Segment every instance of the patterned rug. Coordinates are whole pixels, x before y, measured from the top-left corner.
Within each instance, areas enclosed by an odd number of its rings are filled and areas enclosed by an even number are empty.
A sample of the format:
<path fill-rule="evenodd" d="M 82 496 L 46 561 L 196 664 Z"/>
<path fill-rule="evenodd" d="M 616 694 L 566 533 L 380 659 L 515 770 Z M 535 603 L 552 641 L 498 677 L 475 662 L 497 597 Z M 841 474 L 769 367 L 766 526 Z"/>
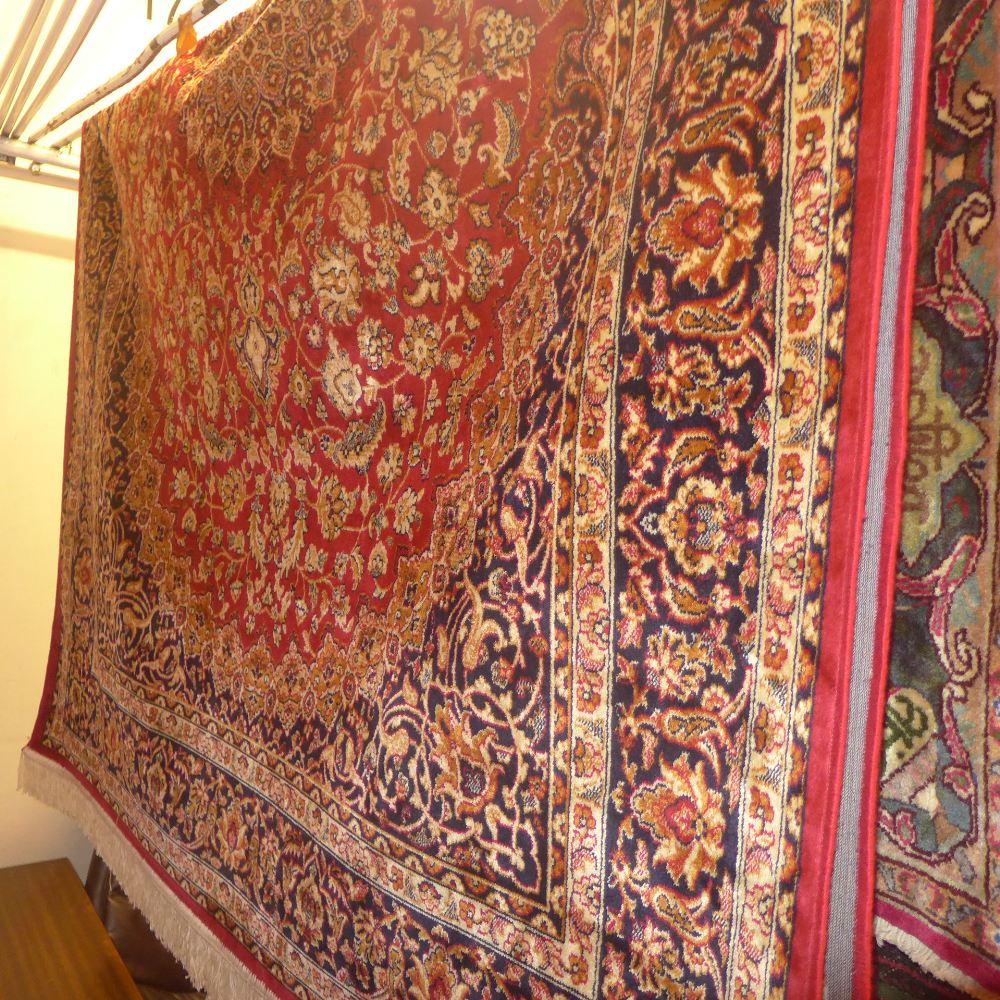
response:
<path fill-rule="evenodd" d="M 873 378 L 892 176 L 899 4 L 794 0 L 526 0 L 503 7 L 468 1 L 264 0 L 103 112 L 85 128 L 58 600 L 49 675 L 37 728 L 23 760 L 22 785 L 75 817 L 197 984 L 219 997 L 544 998 L 819 997 L 836 828 Z"/>
<path fill-rule="evenodd" d="M 996 354 L 1000 340 L 1000 230 L 996 217 L 998 191 L 996 103 L 1000 88 L 1000 4 L 978 0 L 935 0 L 930 102 L 927 109 L 927 150 L 912 333 L 909 443 L 897 579 L 878 827 L 877 935 L 946 980 L 976 996 L 1000 996 L 1000 653 L 996 599 L 1000 589 L 998 458 L 1000 451 L 1000 388 Z"/>

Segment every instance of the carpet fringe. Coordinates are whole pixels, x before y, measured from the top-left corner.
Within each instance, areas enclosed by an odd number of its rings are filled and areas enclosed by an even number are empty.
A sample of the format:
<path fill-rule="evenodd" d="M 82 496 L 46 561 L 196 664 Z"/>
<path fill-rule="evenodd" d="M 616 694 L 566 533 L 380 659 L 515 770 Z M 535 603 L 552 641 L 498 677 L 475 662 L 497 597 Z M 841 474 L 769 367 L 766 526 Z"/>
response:
<path fill-rule="evenodd" d="M 931 975 L 978 1000 L 996 1000 L 996 995 L 993 991 L 985 989 L 982 985 L 942 958 L 924 942 L 881 917 L 876 917 L 874 925 L 875 937 L 878 944 L 890 944 L 902 951 L 908 958 Z"/>
<path fill-rule="evenodd" d="M 274 993 L 241 963 L 154 872 L 105 812 L 64 768 L 30 749 L 25 749 L 21 755 L 18 776 L 18 789 L 62 812 L 77 823 L 106 863 L 128 897 L 147 919 L 155 935 L 182 963 L 194 985 L 205 992 L 210 1000 L 276 1000 Z"/>

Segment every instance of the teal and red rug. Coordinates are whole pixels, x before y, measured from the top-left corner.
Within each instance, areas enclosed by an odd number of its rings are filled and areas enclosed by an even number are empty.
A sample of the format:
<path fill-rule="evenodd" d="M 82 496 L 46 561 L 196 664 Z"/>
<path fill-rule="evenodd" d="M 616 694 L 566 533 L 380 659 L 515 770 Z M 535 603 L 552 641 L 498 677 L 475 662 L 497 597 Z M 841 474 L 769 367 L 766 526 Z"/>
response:
<path fill-rule="evenodd" d="M 155 929 L 212 997 L 413 1000 L 769 1000 L 869 995 L 874 980 L 871 925 L 939 975 L 936 955 L 987 991 L 996 968 L 997 652 L 992 605 L 997 552 L 996 229 L 993 206 L 995 5 L 905 0 L 262 0 L 86 124 L 57 605 L 46 693 L 22 769 L 23 787 L 76 818 Z M 883 707 L 889 736 L 879 800 Z"/>

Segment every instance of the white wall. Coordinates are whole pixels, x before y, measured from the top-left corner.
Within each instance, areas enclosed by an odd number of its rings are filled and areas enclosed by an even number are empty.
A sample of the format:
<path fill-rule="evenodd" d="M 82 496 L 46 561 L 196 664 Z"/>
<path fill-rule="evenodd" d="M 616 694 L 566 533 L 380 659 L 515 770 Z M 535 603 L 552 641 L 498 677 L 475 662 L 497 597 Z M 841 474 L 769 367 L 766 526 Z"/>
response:
<path fill-rule="evenodd" d="M 0 176 L 0 638 L 0 867 L 66 855 L 83 874 L 91 851 L 82 834 L 66 818 L 15 790 L 19 754 L 33 727 L 44 679 L 55 594 L 64 428 L 70 335 L 77 192 Z"/>
<path fill-rule="evenodd" d="M 83 871 L 91 850 L 82 836 L 66 819 L 15 791 L 19 751 L 30 735 L 43 684 L 54 603 L 71 310 L 77 192 L 11 178 L 0 165 L 0 638 L 0 867 L 66 855 Z M 109 0 L 72 64 L 37 112 L 28 133 L 125 66 L 164 25 L 172 0 L 154 0 L 152 21 L 146 18 L 146 5 L 130 0 Z M 0 0 L 0 58 L 1 62 L 33 0 Z M 231 0 L 198 24 L 199 37 L 250 5 L 252 0 Z M 87 4 L 77 4 L 63 38 L 76 27 Z M 170 45 L 154 62 L 159 66 L 174 54 Z M 79 119 L 60 131 L 64 135 L 79 123 Z"/>

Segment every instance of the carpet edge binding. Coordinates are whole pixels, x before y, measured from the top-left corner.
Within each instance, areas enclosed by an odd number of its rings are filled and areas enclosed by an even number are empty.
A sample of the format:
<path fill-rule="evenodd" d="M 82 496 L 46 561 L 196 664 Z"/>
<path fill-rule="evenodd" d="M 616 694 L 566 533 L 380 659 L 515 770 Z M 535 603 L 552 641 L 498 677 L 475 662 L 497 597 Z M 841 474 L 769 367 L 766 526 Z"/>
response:
<path fill-rule="evenodd" d="M 97 852 L 106 863 L 130 900 L 145 916 L 156 936 L 182 963 L 196 988 L 204 991 L 211 1000 L 277 1000 L 277 996 L 239 960 L 175 894 L 152 869 L 116 825 L 67 770 L 30 748 L 25 748 L 21 754 L 18 773 L 18 789 L 44 804 L 56 809 L 78 824 Z"/>

